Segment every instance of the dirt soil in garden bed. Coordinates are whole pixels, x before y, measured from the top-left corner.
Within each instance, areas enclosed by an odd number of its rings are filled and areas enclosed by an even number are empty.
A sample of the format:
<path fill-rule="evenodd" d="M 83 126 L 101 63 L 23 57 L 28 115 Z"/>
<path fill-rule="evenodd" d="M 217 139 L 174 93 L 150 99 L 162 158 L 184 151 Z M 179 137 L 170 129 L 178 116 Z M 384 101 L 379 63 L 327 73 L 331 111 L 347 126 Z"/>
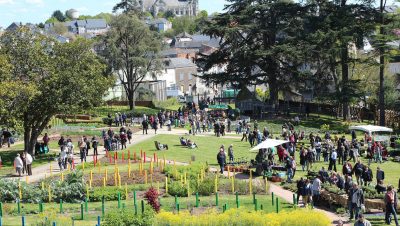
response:
<path fill-rule="evenodd" d="M 135 184 L 145 184 L 145 180 L 144 175 L 140 175 L 139 171 L 131 171 L 131 175 L 130 179 L 128 176 L 128 172 L 120 172 L 121 180 L 121 186 L 124 186 L 126 182 L 128 185 Z M 165 175 L 160 172 L 156 171 L 155 171 L 152 176 L 149 173 L 147 176 L 147 183 L 150 184 L 152 179 L 153 183 L 155 183 L 159 181 L 161 185 L 165 179 Z M 103 185 L 103 181 L 104 173 L 100 174 L 100 175 L 96 173 L 97 174 L 93 174 L 92 186 L 95 187 L 102 187 Z M 115 181 L 114 174 L 115 173 L 112 172 L 108 173 L 108 177 L 106 183 L 107 186 L 115 186 Z M 89 181 L 90 177 L 90 173 L 89 175 L 85 175 L 85 180 Z"/>

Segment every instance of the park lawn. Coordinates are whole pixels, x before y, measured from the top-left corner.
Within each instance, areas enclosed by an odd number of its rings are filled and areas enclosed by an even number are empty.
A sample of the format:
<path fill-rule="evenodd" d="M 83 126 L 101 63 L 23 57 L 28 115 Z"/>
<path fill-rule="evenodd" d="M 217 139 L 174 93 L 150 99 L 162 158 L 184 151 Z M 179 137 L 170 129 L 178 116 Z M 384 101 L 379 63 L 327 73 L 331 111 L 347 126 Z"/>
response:
<path fill-rule="evenodd" d="M 193 155 L 195 158 L 195 162 L 203 163 L 207 163 L 211 165 L 216 165 L 217 161 L 216 157 L 220 147 L 223 144 L 227 150 L 230 144 L 233 144 L 235 158 L 240 159 L 244 159 L 248 161 L 251 159 L 255 158 L 256 153 L 252 152 L 249 152 L 250 148 L 248 142 L 241 142 L 239 138 L 236 139 L 232 138 L 220 138 L 213 136 L 184 136 L 189 139 L 189 138 L 197 144 L 199 148 L 189 149 L 181 145 L 179 139 L 179 135 L 163 135 L 158 135 L 151 139 L 141 142 L 130 147 L 129 150 L 133 150 L 139 153 L 141 149 L 145 152 L 147 157 L 152 157 L 155 152 L 158 155 L 160 159 L 165 155 L 165 159 L 189 163 Z M 157 151 L 155 145 L 155 141 L 169 145 L 169 150 Z"/>
<path fill-rule="evenodd" d="M 60 204 L 56 203 L 44 203 L 44 214 L 38 214 L 39 209 L 38 204 L 21 204 L 21 214 L 25 216 L 26 224 L 31 225 L 43 220 L 45 216 L 50 218 L 52 221 L 56 221 L 58 225 L 62 225 L 63 221 L 72 217 L 75 219 L 80 219 L 80 204 L 63 203 L 63 213 L 61 216 L 59 213 Z M 21 216 L 18 216 L 17 209 L 17 205 L 14 203 L 4 203 L 3 208 L 5 213 L 3 217 L 3 225 L 17 226 L 21 225 Z M 84 213 L 85 221 L 77 220 L 74 221 L 75 225 L 92 225 L 96 222 L 97 216 L 101 216 L 101 202 L 88 202 L 88 213 Z M 276 202 L 273 207 L 271 195 L 256 195 L 258 211 L 262 211 L 266 213 L 276 211 Z M 222 206 L 226 203 L 228 208 L 236 208 L 236 199 L 235 195 L 220 194 L 218 210 L 222 212 Z M 177 198 L 180 205 L 180 211 L 191 210 L 195 205 L 195 195 L 194 196 Z M 252 195 L 241 195 L 239 198 L 240 207 L 246 210 L 251 211 L 255 209 Z M 161 209 L 168 211 L 175 211 L 175 198 L 170 196 L 168 197 L 160 197 Z M 199 198 L 200 207 L 206 207 L 215 208 L 215 196 L 213 195 Z M 118 201 L 105 201 L 105 213 L 118 208 Z M 279 200 L 279 211 L 289 211 L 293 210 L 293 206 L 286 202 Z M 133 210 L 134 206 L 133 198 L 129 196 L 128 200 L 121 200 L 121 206 Z M 140 213 L 140 203 L 142 199 L 138 197 L 137 201 L 139 208 L 138 212 Z M 58 221 L 56 220 L 60 217 L 64 219 Z M 261 205 L 263 206 L 263 210 L 261 210 Z"/>

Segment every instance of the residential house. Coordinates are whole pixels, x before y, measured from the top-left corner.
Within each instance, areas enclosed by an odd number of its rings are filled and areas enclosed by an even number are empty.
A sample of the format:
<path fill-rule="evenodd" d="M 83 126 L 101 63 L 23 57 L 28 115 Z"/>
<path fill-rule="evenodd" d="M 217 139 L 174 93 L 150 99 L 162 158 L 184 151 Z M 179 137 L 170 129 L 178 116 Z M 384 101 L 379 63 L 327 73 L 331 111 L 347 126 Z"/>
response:
<path fill-rule="evenodd" d="M 157 18 L 159 19 L 150 20 L 146 22 L 149 26 L 154 27 L 159 32 L 164 32 L 169 30 L 172 29 L 172 23 L 168 20 L 164 18 Z"/>
<path fill-rule="evenodd" d="M 107 32 L 109 28 L 108 24 L 107 24 L 105 19 L 88 19 L 84 20 L 77 20 L 69 21 L 62 23 L 66 28 L 67 26 L 68 32 L 69 32 L 74 34 L 83 36 L 88 35 L 91 37 L 103 34 Z M 47 33 L 51 33 L 54 26 L 54 23 L 46 23 L 44 28 Z"/>

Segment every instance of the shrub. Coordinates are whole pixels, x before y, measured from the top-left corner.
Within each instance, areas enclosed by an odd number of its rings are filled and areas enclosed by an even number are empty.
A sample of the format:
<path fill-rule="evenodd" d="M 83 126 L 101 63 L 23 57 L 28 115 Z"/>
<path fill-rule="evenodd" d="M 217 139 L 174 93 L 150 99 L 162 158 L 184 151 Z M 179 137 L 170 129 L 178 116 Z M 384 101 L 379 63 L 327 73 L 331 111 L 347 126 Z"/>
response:
<path fill-rule="evenodd" d="M 107 118 L 109 117 L 105 118 L 102 118 L 102 120 L 103 124 L 104 124 L 108 125 L 113 124 L 114 120 L 111 118 Z"/>
<path fill-rule="evenodd" d="M 206 177 L 208 178 L 204 178 L 204 180 L 197 185 L 197 183 L 198 182 L 194 183 L 196 186 L 195 191 L 199 193 L 199 195 L 205 196 L 209 196 L 209 195 L 213 194 L 213 193 L 215 189 L 215 184 L 214 179 L 210 178 L 212 177 Z"/>
<path fill-rule="evenodd" d="M 323 124 L 323 126 L 322 124 L 320 128 L 321 132 L 326 132 L 330 130 L 330 125 L 326 124 Z"/>
<path fill-rule="evenodd" d="M 147 202 L 151 207 L 152 205 L 153 210 L 158 213 L 160 210 L 160 204 L 158 200 L 158 198 L 159 194 L 158 194 L 157 190 L 152 187 L 145 193 L 144 197 L 147 201 Z"/>
<path fill-rule="evenodd" d="M 134 211 L 125 209 L 119 210 L 114 210 L 109 212 L 105 215 L 104 222 L 102 225 L 109 226 L 136 225 L 134 226 L 148 226 L 153 225 L 153 219 L 154 221 L 155 212 L 151 209 L 153 208 L 146 208 L 144 212 L 144 214 L 139 214 L 135 215 Z"/>
<path fill-rule="evenodd" d="M 170 196 L 175 196 L 175 195 L 179 197 L 187 197 L 187 186 L 183 186 L 179 181 L 172 181 L 168 186 L 168 194 L 172 195 Z"/>
<path fill-rule="evenodd" d="M 156 217 L 153 225 L 234 225 L 232 226 L 241 225 L 254 225 L 277 226 L 279 225 L 284 226 L 302 226 L 306 225 L 321 226 L 326 226 L 330 224 L 329 218 L 320 212 L 309 210 L 296 210 L 289 212 L 282 211 L 279 214 L 273 213 L 266 214 L 262 212 L 248 212 L 248 209 L 238 208 L 240 209 L 232 208 L 223 213 L 219 213 L 215 210 L 211 209 L 199 215 L 192 215 L 188 212 L 183 211 L 178 214 L 174 214 L 170 212 L 165 212 L 161 211 Z"/>

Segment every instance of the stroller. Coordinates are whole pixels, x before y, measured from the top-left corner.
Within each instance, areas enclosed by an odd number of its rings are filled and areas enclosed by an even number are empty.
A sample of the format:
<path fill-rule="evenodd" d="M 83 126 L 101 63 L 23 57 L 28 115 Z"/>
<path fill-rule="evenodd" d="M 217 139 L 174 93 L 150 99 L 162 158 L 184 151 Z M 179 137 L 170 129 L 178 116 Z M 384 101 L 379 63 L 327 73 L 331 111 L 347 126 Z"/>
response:
<path fill-rule="evenodd" d="M 46 154 L 50 151 L 49 150 L 48 146 L 44 145 L 44 143 L 36 143 L 35 148 L 35 155 L 42 154 Z"/>

